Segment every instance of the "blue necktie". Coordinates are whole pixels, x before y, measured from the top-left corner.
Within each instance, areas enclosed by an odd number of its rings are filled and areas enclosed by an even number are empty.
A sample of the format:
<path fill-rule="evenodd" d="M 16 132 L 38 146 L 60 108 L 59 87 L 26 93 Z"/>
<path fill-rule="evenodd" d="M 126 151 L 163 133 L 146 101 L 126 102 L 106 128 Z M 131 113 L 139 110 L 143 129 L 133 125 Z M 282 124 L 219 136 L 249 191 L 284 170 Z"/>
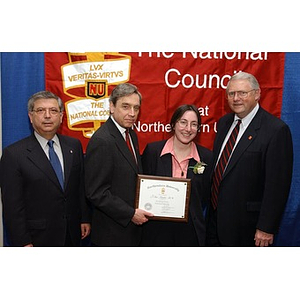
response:
<path fill-rule="evenodd" d="M 63 176 L 62 167 L 60 163 L 59 159 L 55 151 L 54 150 L 53 145 L 54 141 L 53 140 L 49 140 L 48 142 L 49 148 L 49 159 L 54 170 L 56 174 L 62 188 L 63 190 L 64 186 L 64 181 Z"/>

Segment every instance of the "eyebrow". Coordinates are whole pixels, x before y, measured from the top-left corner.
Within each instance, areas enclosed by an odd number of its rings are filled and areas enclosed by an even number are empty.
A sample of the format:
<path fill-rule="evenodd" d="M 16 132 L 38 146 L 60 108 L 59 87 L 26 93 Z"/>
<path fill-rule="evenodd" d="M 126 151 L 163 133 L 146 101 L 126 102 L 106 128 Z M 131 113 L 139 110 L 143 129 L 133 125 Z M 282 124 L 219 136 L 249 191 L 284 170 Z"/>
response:
<path fill-rule="evenodd" d="M 183 120 L 188 122 L 188 120 L 184 118 L 180 118 L 179 120 Z M 198 120 L 193 120 L 195 121 L 190 121 L 191 123 L 196 122 L 194 123 L 198 123 Z"/>

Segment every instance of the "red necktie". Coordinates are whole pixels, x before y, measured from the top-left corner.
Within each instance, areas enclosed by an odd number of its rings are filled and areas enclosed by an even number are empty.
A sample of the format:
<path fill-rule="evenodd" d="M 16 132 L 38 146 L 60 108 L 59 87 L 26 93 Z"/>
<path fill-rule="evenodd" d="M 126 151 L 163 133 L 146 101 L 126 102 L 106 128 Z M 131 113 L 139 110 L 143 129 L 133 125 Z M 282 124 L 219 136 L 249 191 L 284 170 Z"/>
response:
<path fill-rule="evenodd" d="M 128 128 L 125 132 L 126 139 L 126 143 L 135 160 L 136 160 L 134 152 L 131 144 L 129 132 L 129 130 Z"/>
<path fill-rule="evenodd" d="M 225 169 L 227 165 L 236 141 L 240 127 L 241 120 L 238 120 L 237 124 L 234 129 L 233 129 L 229 138 L 224 148 L 217 165 L 214 172 L 212 182 L 212 192 L 211 199 L 213 207 L 215 210 L 217 207 L 217 202 L 218 198 L 219 188 L 223 175 Z"/>

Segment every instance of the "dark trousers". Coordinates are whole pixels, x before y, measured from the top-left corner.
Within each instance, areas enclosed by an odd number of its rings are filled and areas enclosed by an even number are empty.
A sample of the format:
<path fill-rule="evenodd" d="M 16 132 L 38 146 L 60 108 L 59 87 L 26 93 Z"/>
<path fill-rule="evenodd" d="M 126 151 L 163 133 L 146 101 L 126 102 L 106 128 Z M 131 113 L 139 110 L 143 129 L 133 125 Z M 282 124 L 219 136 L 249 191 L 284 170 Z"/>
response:
<path fill-rule="evenodd" d="M 217 210 L 214 210 L 210 205 L 207 215 L 207 219 L 206 238 L 206 246 L 213 247 L 215 247 L 222 246 L 219 240 L 217 230 Z"/>
<path fill-rule="evenodd" d="M 166 221 L 149 221 L 143 225 L 143 232 L 141 246 L 171 247 L 188 247 L 199 246 L 199 244 L 195 229 L 191 221 L 187 222 L 189 223 Z"/>
<path fill-rule="evenodd" d="M 69 231 L 68 229 L 67 231 L 65 241 L 65 242 L 64 246 L 67 247 L 71 247 L 75 246 L 73 242 L 72 241 Z"/>

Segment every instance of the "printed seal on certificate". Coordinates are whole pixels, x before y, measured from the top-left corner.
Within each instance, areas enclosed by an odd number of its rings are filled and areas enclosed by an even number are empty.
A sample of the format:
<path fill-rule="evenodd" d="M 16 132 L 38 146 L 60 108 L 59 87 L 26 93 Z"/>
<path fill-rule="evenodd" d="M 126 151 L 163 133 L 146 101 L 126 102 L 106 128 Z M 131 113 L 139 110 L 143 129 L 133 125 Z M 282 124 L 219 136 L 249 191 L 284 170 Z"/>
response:
<path fill-rule="evenodd" d="M 135 207 L 150 212 L 155 216 L 150 218 L 152 220 L 164 220 L 180 222 L 188 222 L 188 216 L 189 204 L 191 189 L 191 179 L 167 177 L 144 175 L 139 174 L 137 178 L 137 185 L 136 192 Z"/>

